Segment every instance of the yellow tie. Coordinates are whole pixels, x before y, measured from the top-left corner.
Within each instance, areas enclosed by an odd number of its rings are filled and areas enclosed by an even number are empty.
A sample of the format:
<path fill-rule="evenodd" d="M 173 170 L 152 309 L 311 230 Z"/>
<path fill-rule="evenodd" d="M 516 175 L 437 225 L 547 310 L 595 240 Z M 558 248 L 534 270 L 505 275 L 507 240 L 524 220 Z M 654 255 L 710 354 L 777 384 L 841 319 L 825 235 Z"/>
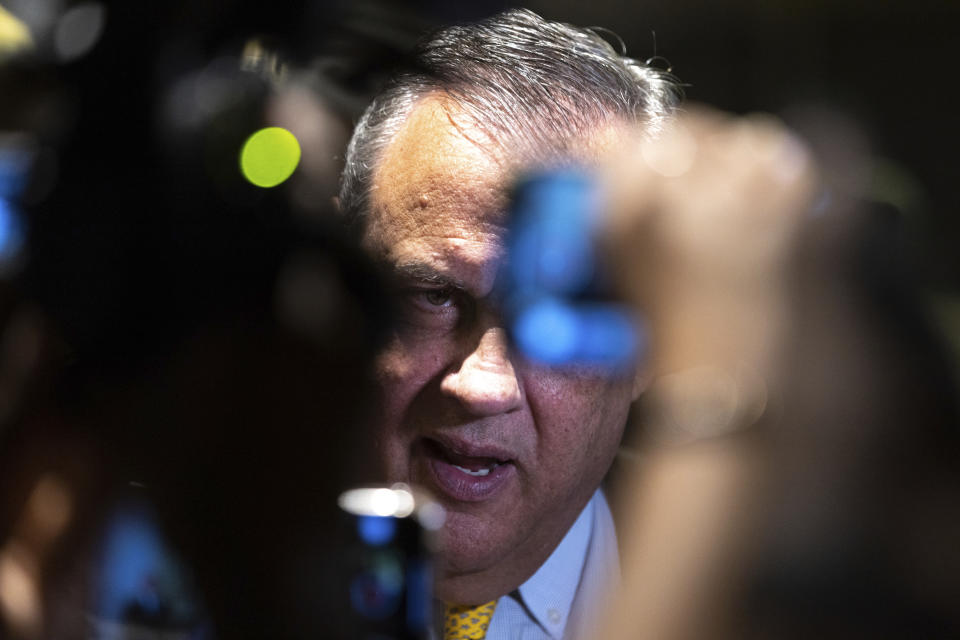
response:
<path fill-rule="evenodd" d="M 486 635 L 497 601 L 495 600 L 488 603 L 476 606 L 464 605 L 445 605 L 445 615 L 444 640 L 482 640 Z"/>

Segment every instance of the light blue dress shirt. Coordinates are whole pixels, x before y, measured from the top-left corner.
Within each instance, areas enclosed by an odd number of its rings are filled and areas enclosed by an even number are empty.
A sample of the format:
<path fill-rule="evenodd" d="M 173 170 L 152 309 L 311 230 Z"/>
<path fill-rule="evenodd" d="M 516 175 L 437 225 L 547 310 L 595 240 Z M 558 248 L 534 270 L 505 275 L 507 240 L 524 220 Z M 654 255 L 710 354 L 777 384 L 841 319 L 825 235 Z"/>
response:
<path fill-rule="evenodd" d="M 607 600 L 607 595 L 618 586 L 620 577 L 616 535 L 610 510 L 602 491 L 598 490 L 585 507 L 558 546 L 536 573 L 512 593 L 499 599 L 485 640 L 587 640 Z"/>

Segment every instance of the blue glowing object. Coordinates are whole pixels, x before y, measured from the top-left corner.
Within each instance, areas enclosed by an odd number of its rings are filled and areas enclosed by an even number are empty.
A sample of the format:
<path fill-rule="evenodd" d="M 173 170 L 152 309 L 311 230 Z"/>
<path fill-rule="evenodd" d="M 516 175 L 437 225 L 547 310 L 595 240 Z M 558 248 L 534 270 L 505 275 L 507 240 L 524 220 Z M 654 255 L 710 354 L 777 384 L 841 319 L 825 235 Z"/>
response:
<path fill-rule="evenodd" d="M 0 256 L 4 256 L 10 253 L 10 246 L 15 243 L 19 234 L 19 226 L 17 218 L 12 206 L 5 198 L 0 197 Z"/>
<path fill-rule="evenodd" d="M 617 369 L 627 368 L 634 364 L 640 354 L 640 333 L 639 329 L 626 311 L 615 305 L 599 305 L 585 306 L 578 309 L 581 330 L 578 354 L 578 359 L 586 363 L 598 364 Z"/>
<path fill-rule="evenodd" d="M 0 196 L 0 265 L 17 256 L 25 243 L 24 230 L 20 219 L 13 207 L 8 201 Z"/>
<path fill-rule="evenodd" d="M 133 618 L 145 624 L 161 624 L 196 625 L 201 608 L 186 569 L 167 543 L 149 505 L 138 501 L 124 501 L 113 512 L 107 522 L 93 574 L 91 613 L 97 620 L 123 622 Z"/>
<path fill-rule="evenodd" d="M 396 519 L 391 517 L 371 516 L 359 516 L 357 520 L 357 527 L 359 536 L 363 541 L 372 546 L 382 546 L 392 541 L 396 533 L 397 525 Z"/>
<path fill-rule="evenodd" d="M 165 558 L 163 541 L 149 512 L 141 508 L 129 508 L 118 511 L 108 525 L 101 565 L 101 577 L 97 594 L 97 615 L 108 620 L 121 620 L 130 606 L 137 603 L 145 612 L 155 612 L 160 605 L 156 593 L 150 593 Z"/>
<path fill-rule="evenodd" d="M 579 319 L 573 309 L 553 298 L 545 298 L 522 307 L 517 315 L 513 324 L 514 338 L 520 349 L 531 358 L 547 364 L 559 364 L 570 362 L 577 354 L 581 331 Z"/>
<path fill-rule="evenodd" d="M 421 633 L 426 630 L 431 622 L 431 607 L 433 600 L 433 592 L 432 588 L 433 578 L 429 562 L 425 559 L 418 559 L 410 562 L 407 573 L 408 588 L 407 593 L 407 629 L 413 633 Z"/>
<path fill-rule="evenodd" d="M 515 191 L 508 244 L 507 266 L 501 277 L 501 294 L 509 331 L 517 348 L 530 358 L 549 365 L 587 365 L 606 367 L 615 375 L 622 373 L 635 363 L 641 348 L 641 337 L 633 320 L 624 307 L 613 302 L 605 290 L 594 239 L 599 209 L 596 187 L 587 173 L 566 170 L 539 174 L 522 181 Z"/>
<path fill-rule="evenodd" d="M 17 198 L 25 188 L 30 157 L 24 152 L 11 149 L 0 149 L 0 198 Z"/>
<path fill-rule="evenodd" d="M 594 187 L 586 176 L 572 172 L 559 172 L 539 175 L 526 180 L 517 191 L 513 212 L 513 226 L 510 244 L 510 278 L 519 291 L 537 290 L 554 294 L 570 294 L 588 285 L 594 275 L 595 256 L 591 236 L 595 207 Z"/>

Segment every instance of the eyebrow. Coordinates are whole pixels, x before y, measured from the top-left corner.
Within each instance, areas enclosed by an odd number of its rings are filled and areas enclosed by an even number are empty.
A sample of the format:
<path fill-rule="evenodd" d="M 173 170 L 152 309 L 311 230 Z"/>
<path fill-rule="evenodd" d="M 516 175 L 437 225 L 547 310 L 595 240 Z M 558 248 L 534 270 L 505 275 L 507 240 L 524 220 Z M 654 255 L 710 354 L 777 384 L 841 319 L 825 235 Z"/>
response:
<path fill-rule="evenodd" d="M 414 280 L 435 285 L 455 288 L 466 292 L 468 288 L 464 282 L 440 271 L 428 264 L 423 262 L 404 262 L 396 265 L 393 265 L 391 269 L 396 277 Z"/>

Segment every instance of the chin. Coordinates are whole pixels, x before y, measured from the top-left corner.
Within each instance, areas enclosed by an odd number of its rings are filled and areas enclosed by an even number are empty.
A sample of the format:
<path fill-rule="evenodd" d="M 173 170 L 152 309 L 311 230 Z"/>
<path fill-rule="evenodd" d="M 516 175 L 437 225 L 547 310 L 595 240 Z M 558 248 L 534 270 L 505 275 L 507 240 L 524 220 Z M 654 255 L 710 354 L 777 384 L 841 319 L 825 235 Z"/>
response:
<path fill-rule="evenodd" d="M 441 534 L 438 549 L 438 572 L 441 577 L 458 577 L 481 573 L 493 567 L 505 554 L 498 548 L 484 548 L 473 540 L 465 540 L 455 532 L 444 529 Z"/>
<path fill-rule="evenodd" d="M 509 557 L 512 546 L 507 540 L 500 544 L 491 544 L 490 532 L 479 533 L 468 528 L 469 533 L 464 536 L 457 535 L 457 531 L 444 530 L 441 535 L 437 558 L 436 591 L 437 597 L 446 602 L 454 602 L 460 604 L 481 604 L 502 596 L 519 586 L 528 576 L 521 575 L 523 569 L 504 559 Z"/>
<path fill-rule="evenodd" d="M 488 589 L 483 585 L 485 572 L 477 563 L 478 558 L 457 556 L 451 557 L 441 547 L 436 568 L 436 596 L 443 601 L 461 604 L 479 604 L 481 598 L 485 596 Z M 503 594 L 495 593 L 485 601 L 498 597 Z"/>

